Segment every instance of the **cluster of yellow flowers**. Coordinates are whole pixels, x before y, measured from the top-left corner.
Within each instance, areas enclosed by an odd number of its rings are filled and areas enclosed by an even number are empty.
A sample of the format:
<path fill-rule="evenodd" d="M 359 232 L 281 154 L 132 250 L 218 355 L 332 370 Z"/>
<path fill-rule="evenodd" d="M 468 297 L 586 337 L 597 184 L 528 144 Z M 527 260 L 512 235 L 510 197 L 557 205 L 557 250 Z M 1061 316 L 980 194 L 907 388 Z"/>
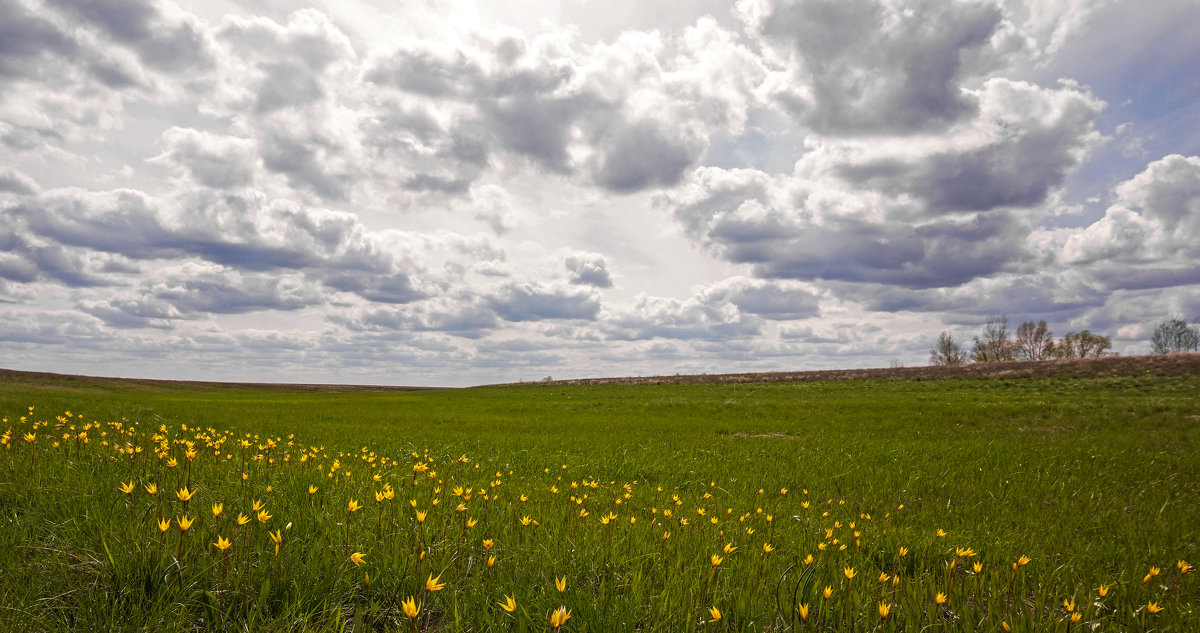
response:
<path fill-rule="evenodd" d="M 717 602 L 721 579 L 735 563 L 757 587 L 772 557 L 789 556 L 802 568 L 829 569 L 818 595 L 798 599 L 793 612 L 802 623 L 844 619 L 851 594 L 873 596 L 870 608 L 885 622 L 903 610 L 898 593 L 901 583 L 917 581 L 904 563 L 911 550 L 888 531 L 903 523 L 904 504 L 891 503 L 871 514 L 856 500 L 811 494 L 808 489 L 727 493 L 712 480 L 670 489 L 641 482 L 567 477 L 568 465 L 523 474 L 493 469 L 464 455 L 444 460 L 426 449 L 394 459 L 363 446 L 358 451 L 332 451 L 321 445 L 300 445 L 294 435 L 274 437 L 182 425 L 177 433 L 162 425 L 147 433 L 126 420 L 101 424 L 67 412 L 57 417 L 53 436 L 46 422 L 32 421 L 33 407 L 0 437 L 5 451 L 76 459 L 85 448 L 130 473 L 115 483 L 133 519 L 142 507 L 151 529 L 165 535 L 177 526 L 176 557 L 185 557 L 187 540 L 201 516 L 191 508 L 199 499 L 211 504 L 212 523 L 203 525 L 213 548 L 224 556 L 269 543 L 279 566 L 292 521 L 281 527 L 263 500 L 248 491 L 273 494 L 275 485 L 289 486 L 288 494 L 278 495 L 283 515 L 297 516 L 299 497 L 310 506 L 337 508 L 343 561 L 365 569 L 364 584 L 371 584 L 370 546 L 383 547 L 403 531 L 412 541 L 413 555 L 424 562 L 434 531 L 444 541 L 465 542 L 467 533 L 485 520 L 485 530 L 509 530 L 521 548 L 547 525 L 553 540 L 582 531 L 611 550 L 614 535 L 630 544 L 636 536 L 657 544 L 659 556 L 665 556 L 673 534 L 688 534 L 688 546 L 672 551 L 675 556 L 693 556 L 701 600 L 712 623 L 730 617 Z M 970 597 L 954 591 L 954 584 L 984 577 L 986 564 L 974 547 L 940 545 L 950 534 L 940 527 L 913 545 L 926 551 L 919 563 L 934 569 L 922 582 L 935 584 L 923 598 L 940 613 L 949 611 L 955 599 L 979 601 L 978 581 Z M 416 625 L 430 595 L 445 588 L 441 573 L 432 573 L 400 603 L 404 615 Z M 986 572 L 1011 589 L 1032 559 L 1024 554 Z M 485 571 L 496 566 L 498 538 L 486 532 L 471 542 L 479 544 Z M 254 499 L 226 526 L 221 525 L 227 498 Z M 554 631 L 564 627 L 573 613 L 561 604 L 547 616 Z M 1086 617 L 1073 599 L 1063 600 L 1063 616 L 1073 625 Z M 494 601 L 501 611 L 516 617 L 519 605 L 515 593 Z M 873 589 L 853 592 L 851 587 L 865 567 Z M 1167 607 L 1149 599 L 1143 612 L 1153 616 Z M 316 528 L 306 524 L 295 538 L 315 538 Z M 1192 574 L 1194 567 L 1179 560 L 1178 578 Z M 564 595 L 567 578 L 554 577 L 555 589 Z M 265 525 L 266 542 L 252 532 L 254 525 Z M 1107 597 L 1112 585 L 1104 584 L 1097 590 L 1098 600 Z M 1142 582 L 1148 583 L 1162 571 L 1152 566 Z M 26 446 L 15 450 L 13 437 L 21 437 Z M 88 449 L 91 437 L 100 445 Z"/>

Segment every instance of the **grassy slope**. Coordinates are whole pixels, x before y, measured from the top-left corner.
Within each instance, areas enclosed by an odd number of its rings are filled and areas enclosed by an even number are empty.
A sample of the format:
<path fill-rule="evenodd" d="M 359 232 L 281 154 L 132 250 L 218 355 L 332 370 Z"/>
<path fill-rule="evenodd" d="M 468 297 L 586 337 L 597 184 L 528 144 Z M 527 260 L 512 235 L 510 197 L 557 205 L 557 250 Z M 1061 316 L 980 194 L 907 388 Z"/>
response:
<path fill-rule="evenodd" d="M 211 426 L 275 435 L 296 433 L 300 441 L 351 451 L 362 445 L 396 457 L 416 448 L 478 456 L 499 468 L 533 473 L 560 462 L 589 478 L 642 481 L 687 489 L 714 479 L 734 497 L 752 495 L 756 488 L 785 486 L 876 508 L 907 504 L 912 541 L 923 539 L 922 531 L 943 527 L 983 552 L 996 566 L 1020 553 L 1062 562 L 1061 583 L 1087 585 L 1121 578 L 1130 583 L 1148 563 L 1170 567 L 1177 559 L 1199 559 L 1200 517 L 1200 372 L 1160 371 L 1146 369 L 1046 377 L 970 378 L 913 381 L 882 378 L 842 381 L 629 385 L 539 385 L 427 391 L 257 388 L 114 381 L 10 374 L 0 386 L 0 415 L 17 416 L 31 403 L 44 412 L 70 410 L 92 419 Z"/>

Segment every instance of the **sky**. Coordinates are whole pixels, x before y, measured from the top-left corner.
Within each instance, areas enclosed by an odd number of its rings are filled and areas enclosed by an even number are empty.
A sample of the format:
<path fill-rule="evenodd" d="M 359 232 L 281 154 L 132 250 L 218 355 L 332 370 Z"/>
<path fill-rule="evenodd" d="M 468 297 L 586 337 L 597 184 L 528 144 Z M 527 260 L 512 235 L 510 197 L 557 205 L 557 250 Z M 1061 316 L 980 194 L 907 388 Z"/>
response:
<path fill-rule="evenodd" d="M 1200 319 L 1200 6 L 1197 0 L 747 0 L 470 2 L 463 0 L 0 0 L 0 368 L 96 375 L 205 380 L 454 386 L 576 377 L 657 375 L 923 365 L 942 330 L 969 344 L 990 316 L 1047 321 L 1055 335 L 1087 329 L 1110 337 L 1118 354 L 1147 354 L 1153 326 L 1167 318 Z"/>

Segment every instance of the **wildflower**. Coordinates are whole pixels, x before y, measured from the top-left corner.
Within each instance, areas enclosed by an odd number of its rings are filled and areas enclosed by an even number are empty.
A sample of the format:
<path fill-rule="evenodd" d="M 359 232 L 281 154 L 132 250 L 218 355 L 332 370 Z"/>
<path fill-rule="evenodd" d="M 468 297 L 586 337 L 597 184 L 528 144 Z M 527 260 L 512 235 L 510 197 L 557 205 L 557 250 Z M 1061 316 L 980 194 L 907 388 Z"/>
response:
<path fill-rule="evenodd" d="M 278 556 L 282 542 L 282 530 L 278 529 L 273 533 L 268 530 L 268 535 L 272 541 L 275 545 L 275 552 Z"/>
<path fill-rule="evenodd" d="M 1186 575 L 1195 571 L 1195 567 L 1184 560 L 1179 560 L 1177 563 L 1177 567 L 1179 570 L 1181 576 Z"/>
<path fill-rule="evenodd" d="M 1108 594 L 1110 587 L 1102 584 L 1098 589 L 1098 593 L 1099 597 L 1103 598 Z"/>
<path fill-rule="evenodd" d="M 526 526 L 531 525 L 529 524 L 533 522 L 531 518 L 527 516 L 523 516 L 520 520 L 520 522 L 522 526 Z"/>
<path fill-rule="evenodd" d="M 168 531 L 170 527 L 170 520 L 161 517 L 158 521 L 158 527 L 161 533 L 164 533 Z"/>
<path fill-rule="evenodd" d="M 1142 581 L 1147 584 L 1149 581 L 1160 573 L 1160 569 L 1157 567 L 1151 567 L 1149 571 Z"/>
<path fill-rule="evenodd" d="M 567 622 L 571 616 L 570 612 L 563 606 L 561 606 L 553 612 L 550 619 L 550 623 L 553 629 L 557 630 Z"/>
<path fill-rule="evenodd" d="M 721 556 L 715 554 L 711 556 L 711 566 L 715 568 L 720 565 L 723 560 Z"/>
<path fill-rule="evenodd" d="M 181 532 L 186 532 L 193 524 L 195 520 L 186 515 L 182 517 L 178 517 L 176 520 Z"/>
<path fill-rule="evenodd" d="M 419 614 L 420 610 L 420 606 L 415 601 L 414 597 L 410 596 L 405 600 L 401 604 L 404 614 L 411 620 L 415 620 Z"/>
<path fill-rule="evenodd" d="M 166 464 L 169 468 L 173 468 L 177 467 L 178 463 L 176 458 L 172 457 L 168 459 Z"/>
<path fill-rule="evenodd" d="M 360 552 L 356 552 L 351 554 L 350 558 L 353 563 L 357 566 L 361 566 L 363 563 L 366 555 Z M 406 611 L 407 614 L 407 608 Z"/>
<path fill-rule="evenodd" d="M 762 548 L 764 555 L 768 554 L 774 551 L 776 549 L 772 545 L 768 543 L 764 543 Z"/>
<path fill-rule="evenodd" d="M 899 549 L 899 557 L 903 558 L 904 557 L 906 556 L 909 551 L 906 547 L 901 546 Z"/>
<path fill-rule="evenodd" d="M 487 562 L 487 566 L 489 569 L 493 567 L 494 564 L 496 559 L 495 555 L 490 555 L 488 558 Z"/>
<path fill-rule="evenodd" d="M 217 541 L 213 545 L 220 550 L 223 551 L 227 550 L 232 544 L 231 541 L 219 535 Z"/>
<path fill-rule="evenodd" d="M 1063 603 L 1063 610 L 1069 613 L 1075 611 L 1075 605 L 1074 601 L 1071 601 L 1064 598 Z"/>
<path fill-rule="evenodd" d="M 1082 618 L 1082 612 L 1073 612 L 1070 617 L 1070 623 L 1074 624 L 1079 622 Z"/>
<path fill-rule="evenodd" d="M 158 491 L 158 488 L 156 483 L 145 484 L 145 489 L 148 494 L 152 495 L 156 495 Z"/>
<path fill-rule="evenodd" d="M 948 534 L 943 529 L 939 528 L 936 533 L 937 538 L 942 538 L 946 536 Z"/>
<path fill-rule="evenodd" d="M 474 527 L 477 523 L 477 519 L 472 518 L 468 518 L 465 523 L 465 527 L 469 529 Z"/>
<path fill-rule="evenodd" d="M 935 603 L 940 606 L 944 604 L 947 600 L 947 595 L 942 592 L 938 592 L 935 597 Z"/>
<path fill-rule="evenodd" d="M 430 592 L 442 590 L 445 586 L 445 583 L 440 583 L 440 575 L 435 577 L 430 573 L 425 585 L 425 589 Z"/>
<path fill-rule="evenodd" d="M 798 606 L 798 613 L 800 616 L 802 621 L 807 621 L 809 614 L 809 605 L 805 603 L 800 603 Z"/>
<path fill-rule="evenodd" d="M 724 552 L 727 556 L 732 553 L 738 549 L 737 547 L 733 546 L 731 542 L 724 547 Z"/>
<path fill-rule="evenodd" d="M 814 560 L 815 560 L 814 557 L 810 552 L 803 561 L 805 565 L 809 565 L 813 564 Z"/>
<path fill-rule="evenodd" d="M 881 572 L 879 576 L 878 581 L 882 584 L 887 582 L 890 578 L 889 574 L 885 572 Z"/>
<path fill-rule="evenodd" d="M 825 586 L 823 593 L 823 599 L 828 600 L 832 595 L 833 591 L 831 586 Z"/>
<path fill-rule="evenodd" d="M 561 593 L 565 592 L 566 586 L 566 578 L 564 577 L 561 578 L 555 577 L 555 585 L 558 591 Z"/>
<path fill-rule="evenodd" d="M 1006 633 L 1011 633 L 1011 629 L 1012 630 L 1010 626 L 1006 621 L 1002 621 L 1001 623 L 1002 627 L 1005 632 Z"/>
<path fill-rule="evenodd" d="M 121 482 L 120 487 L 121 491 L 128 495 L 133 493 L 135 486 L 132 480 L 127 483 Z"/>
<path fill-rule="evenodd" d="M 1147 612 L 1151 614 L 1156 614 L 1164 610 L 1166 608 L 1159 606 L 1156 602 L 1152 601 L 1147 604 Z"/>
<path fill-rule="evenodd" d="M 515 613 L 517 606 L 515 599 L 513 597 L 506 595 L 505 598 L 505 602 L 497 602 L 498 605 L 507 612 L 511 613 Z"/>
<path fill-rule="evenodd" d="M 252 503 L 252 511 L 257 512 L 265 508 L 265 504 L 260 500 L 254 499 Z"/>
<path fill-rule="evenodd" d="M 881 619 L 886 619 L 890 613 L 891 608 L 891 604 L 883 602 L 879 602 L 878 611 Z"/>
<path fill-rule="evenodd" d="M 852 580 L 856 574 L 855 570 L 851 567 L 845 567 L 843 572 L 847 580 Z"/>
<path fill-rule="evenodd" d="M 260 523 L 264 523 L 268 521 L 272 516 L 264 509 L 258 511 L 257 518 Z"/>
<path fill-rule="evenodd" d="M 416 518 L 418 523 L 423 523 L 427 517 L 428 511 L 417 510 L 415 513 Z"/>
<path fill-rule="evenodd" d="M 983 565 L 981 561 L 976 561 L 978 562 L 973 563 L 972 569 L 975 574 L 980 574 L 982 571 Z"/>
<path fill-rule="evenodd" d="M 959 557 L 972 557 L 976 556 L 976 552 L 971 548 L 956 548 L 956 555 Z"/>
<path fill-rule="evenodd" d="M 223 503 L 212 503 L 212 512 L 215 518 L 219 518 L 223 511 Z"/>
<path fill-rule="evenodd" d="M 250 518 L 240 512 L 236 520 L 236 524 L 239 526 L 244 525 L 250 522 Z"/>
<path fill-rule="evenodd" d="M 348 512 L 354 512 L 358 510 L 362 507 L 355 499 L 351 499 L 348 504 Z"/>
<path fill-rule="evenodd" d="M 308 489 L 308 494 L 311 495 L 315 494 L 318 490 L 319 488 L 315 485 L 310 485 Z"/>
<path fill-rule="evenodd" d="M 180 501 L 187 502 L 196 494 L 197 490 L 189 490 L 186 486 L 178 491 L 177 490 L 176 496 Z"/>
<path fill-rule="evenodd" d="M 716 606 L 709 607 L 709 612 L 711 617 L 711 621 L 716 622 L 722 620 L 722 615 L 720 611 Z"/>

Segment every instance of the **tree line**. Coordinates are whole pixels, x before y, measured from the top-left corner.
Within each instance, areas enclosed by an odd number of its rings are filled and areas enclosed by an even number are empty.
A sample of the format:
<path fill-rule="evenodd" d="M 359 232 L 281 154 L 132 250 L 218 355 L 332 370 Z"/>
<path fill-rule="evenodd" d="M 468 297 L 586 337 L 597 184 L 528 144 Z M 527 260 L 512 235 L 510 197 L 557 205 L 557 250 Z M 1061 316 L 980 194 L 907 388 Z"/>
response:
<path fill-rule="evenodd" d="M 1021 360 L 1034 361 L 1053 359 L 1072 359 L 1095 358 L 1109 354 L 1112 345 L 1109 337 L 1093 333 L 1086 329 L 1068 334 L 1055 340 L 1045 320 L 1022 322 L 1014 333 L 1010 333 L 1007 317 L 1002 315 L 988 318 L 979 336 L 974 337 L 969 351 L 948 331 L 943 331 L 930 349 L 930 364 L 948 366 L 962 365 L 969 362 L 984 363 Z M 1200 326 L 1190 326 L 1184 319 L 1176 317 L 1162 322 L 1154 330 L 1151 341 L 1152 352 L 1159 354 L 1196 351 L 1200 345 Z"/>

